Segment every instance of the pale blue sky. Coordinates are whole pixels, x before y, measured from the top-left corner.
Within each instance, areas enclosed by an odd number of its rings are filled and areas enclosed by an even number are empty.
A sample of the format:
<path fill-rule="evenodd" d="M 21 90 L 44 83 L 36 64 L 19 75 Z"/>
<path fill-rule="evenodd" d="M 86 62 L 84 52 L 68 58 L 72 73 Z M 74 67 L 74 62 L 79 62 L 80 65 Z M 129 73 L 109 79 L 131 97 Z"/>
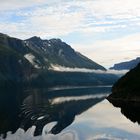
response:
<path fill-rule="evenodd" d="M 79 51 L 93 60 L 97 62 L 106 67 L 110 67 L 115 63 L 128 60 L 133 59 L 139 56 L 140 52 L 140 0 L 23 0 L 25 1 L 17 0 L 0 0 L 0 32 L 8 34 L 8 35 L 24 39 L 28 38 L 32 36 L 39 36 L 44 39 L 55 38 L 60 38 L 64 41 L 71 45 L 75 50 Z"/>

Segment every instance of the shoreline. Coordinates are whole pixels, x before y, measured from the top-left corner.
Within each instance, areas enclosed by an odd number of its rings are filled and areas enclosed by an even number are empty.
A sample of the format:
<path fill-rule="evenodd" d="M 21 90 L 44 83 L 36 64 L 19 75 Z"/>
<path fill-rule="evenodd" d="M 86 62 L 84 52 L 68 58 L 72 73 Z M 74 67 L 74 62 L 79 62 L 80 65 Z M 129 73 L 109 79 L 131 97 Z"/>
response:
<path fill-rule="evenodd" d="M 135 100 L 133 99 L 129 100 L 131 99 L 127 99 L 115 98 L 108 96 L 106 99 L 116 107 L 126 107 L 124 106 L 128 107 L 127 106 L 136 108 L 140 108 L 140 100 L 136 100 L 135 98 Z"/>

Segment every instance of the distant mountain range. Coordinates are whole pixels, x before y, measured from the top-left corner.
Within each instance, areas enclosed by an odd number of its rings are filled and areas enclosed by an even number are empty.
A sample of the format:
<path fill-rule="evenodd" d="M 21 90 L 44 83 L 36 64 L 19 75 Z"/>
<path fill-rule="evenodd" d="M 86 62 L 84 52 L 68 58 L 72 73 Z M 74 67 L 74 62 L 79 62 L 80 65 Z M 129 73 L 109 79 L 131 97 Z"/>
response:
<path fill-rule="evenodd" d="M 132 69 L 137 66 L 138 63 L 140 63 L 140 57 L 137 58 L 130 61 L 124 62 L 123 62 L 116 64 L 112 67 L 109 69 L 120 70 L 128 70 Z"/>

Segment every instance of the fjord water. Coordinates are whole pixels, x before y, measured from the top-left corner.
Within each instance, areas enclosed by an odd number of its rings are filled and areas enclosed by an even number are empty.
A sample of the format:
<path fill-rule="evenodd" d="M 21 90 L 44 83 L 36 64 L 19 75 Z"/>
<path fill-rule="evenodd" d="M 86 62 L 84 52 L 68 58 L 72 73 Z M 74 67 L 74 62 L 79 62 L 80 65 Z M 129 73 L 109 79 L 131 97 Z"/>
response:
<path fill-rule="evenodd" d="M 136 140 L 140 139 L 140 128 L 138 124 L 132 122 L 124 116 L 119 108 L 116 108 L 105 99 L 111 91 L 111 86 L 101 86 L 97 87 L 60 87 L 48 89 L 34 89 L 26 90 L 27 95 L 22 102 L 21 107 L 21 111 L 19 115 L 20 117 L 19 128 L 15 134 L 10 134 L 9 131 L 6 140 L 13 140 L 17 139 L 24 140 L 28 139 L 35 140 L 99 140 L 103 139 L 108 140 L 121 140 L 125 139 L 132 140 Z M 134 116 L 131 116 L 131 120 L 139 121 L 134 118 L 138 115 Z M 129 118 L 129 113 L 127 113 L 127 117 Z M 16 120 L 12 120 L 16 122 Z"/>

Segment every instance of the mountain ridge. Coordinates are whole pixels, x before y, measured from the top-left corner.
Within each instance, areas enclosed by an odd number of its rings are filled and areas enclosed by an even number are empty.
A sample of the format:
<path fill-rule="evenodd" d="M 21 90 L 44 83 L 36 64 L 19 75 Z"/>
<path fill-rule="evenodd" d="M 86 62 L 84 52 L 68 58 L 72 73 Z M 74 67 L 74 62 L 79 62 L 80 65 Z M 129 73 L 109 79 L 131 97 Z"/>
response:
<path fill-rule="evenodd" d="M 39 83 L 40 87 L 42 83 L 42 85 L 47 86 L 47 84 L 53 86 L 64 86 L 65 84 L 64 80 L 56 80 L 55 76 L 61 79 L 61 78 L 67 80 L 67 85 L 70 84 L 83 85 L 87 83 L 91 85 L 96 85 L 100 84 L 103 85 L 108 84 L 112 84 L 118 77 L 112 74 L 96 74 L 98 73 L 90 74 L 83 74 L 80 72 L 64 72 L 66 73 L 60 72 L 50 72 L 54 69 L 50 69 L 52 65 L 52 64 L 61 66 L 67 68 L 67 67 L 74 68 L 83 68 L 90 69 L 101 70 L 105 71 L 106 69 L 102 66 L 91 60 L 80 53 L 71 48 L 72 47 L 59 39 L 55 39 L 43 40 L 39 37 L 33 37 L 26 40 L 23 40 L 19 39 L 0 33 L 0 54 L 1 52 L 0 61 L 0 81 L 1 85 L 0 86 L 5 86 L 5 85 L 9 86 L 12 82 L 15 86 L 19 83 L 25 83 L 23 84 L 33 86 L 32 82 L 33 83 Z M 49 80 L 44 79 L 46 74 L 49 79 Z M 73 80 L 78 82 L 72 83 Z M 8 57 L 4 58 L 6 54 Z M 71 79 L 72 80 L 68 80 L 68 77 Z M 84 79 L 81 81 L 80 83 L 80 79 Z M 39 79 L 39 82 L 35 81 Z M 7 81 L 7 84 L 5 84 L 5 81 Z M 46 81 L 43 84 L 42 81 Z M 92 83 L 87 82 L 88 80 Z M 66 76 L 67 78 L 63 78 Z M 33 82 L 31 81 L 36 80 Z"/>
<path fill-rule="evenodd" d="M 111 67 L 110 68 L 110 69 L 119 70 L 128 70 L 132 69 L 137 66 L 137 65 L 140 61 L 140 57 L 135 58 L 137 59 L 133 59 L 129 61 L 118 63 L 113 65 L 115 66 Z"/>
<path fill-rule="evenodd" d="M 96 69 L 107 70 L 104 67 L 98 64 L 85 56 L 80 54 L 80 53 L 75 51 L 71 46 L 67 44 L 60 39 L 55 39 L 55 38 L 47 40 L 43 40 L 39 37 L 35 37 L 37 36 L 30 38 L 24 41 L 30 46 L 30 48 L 34 50 L 34 51 L 38 51 L 42 53 L 42 56 L 46 56 L 44 57 L 53 64 L 57 64 L 62 66 L 74 68 L 74 67 L 83 68 Z"/>

